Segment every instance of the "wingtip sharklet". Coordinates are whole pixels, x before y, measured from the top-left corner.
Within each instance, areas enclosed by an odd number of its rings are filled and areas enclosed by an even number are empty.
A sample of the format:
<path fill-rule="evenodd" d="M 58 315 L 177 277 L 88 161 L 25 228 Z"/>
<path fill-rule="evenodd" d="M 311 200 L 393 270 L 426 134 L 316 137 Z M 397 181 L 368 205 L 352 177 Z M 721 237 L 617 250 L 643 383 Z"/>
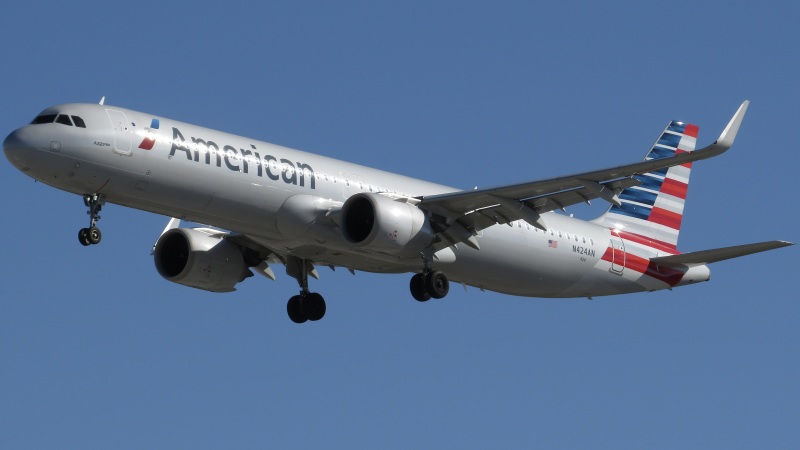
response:
<path fill-rule="evenodd" d="M 749 105 L 749 100 L 745 100 L 731 119 L 719 137 L 714 144 L 725 148 L 725 151 L 732 146 Z"/>

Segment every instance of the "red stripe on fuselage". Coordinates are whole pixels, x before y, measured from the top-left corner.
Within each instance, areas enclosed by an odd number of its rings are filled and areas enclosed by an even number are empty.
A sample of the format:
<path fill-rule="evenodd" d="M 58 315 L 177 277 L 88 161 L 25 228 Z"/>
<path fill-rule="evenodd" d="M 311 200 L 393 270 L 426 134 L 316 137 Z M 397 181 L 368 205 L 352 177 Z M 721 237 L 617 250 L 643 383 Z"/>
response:
<path fill-rule="evenodd" d="M 673 287 L 677 285 L 682 279 L 686 272 L 670 267 L 660 267 L 653 263 L 648 259 L 628 252 L 624 252 L 624 264 L 620 264 L 618 255 L 614 265 L 623 265 L 625 269 L 632 270 L 663 282 Z M 601 260 L 612 263 L 612 249 L 608 247 Z M 619 249 L 618 252 L 623 253 Z"/>
<path fill-rule="evenodd" d="M 624 241 L 630 241 L 638 243 L 654 249 L 666 252 L 672 254 L 678 254 L 676 246 L 668 243 L 637 234 L 623 231 L 619 231 L 618 234 Z"/>

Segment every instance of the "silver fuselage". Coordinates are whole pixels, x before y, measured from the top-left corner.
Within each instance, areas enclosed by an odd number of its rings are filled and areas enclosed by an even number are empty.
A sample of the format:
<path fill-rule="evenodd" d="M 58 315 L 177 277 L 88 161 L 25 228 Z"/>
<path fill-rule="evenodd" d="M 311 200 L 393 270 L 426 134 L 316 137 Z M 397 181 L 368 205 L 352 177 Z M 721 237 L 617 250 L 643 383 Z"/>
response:
<path fill-rule="evenodd" d="M 423 262 L 417 258 L 397 258 L 371 253 L 348 244 L 332 221 L 324 219 L 325 208 L 342 204 L 354 193 L 371 192 L 416 197 L 453 192 L 457 189 L 322 156 L 118 107 L 90 104 L 65 104 L 43 111 L 83 117 L 87 128 L 51 123 L 24 126 L 10 134 L 3 145 L 6 156 L 16 168 L 37 180 L 74 194 L 103 193 L 108 202 L 230 230 L 247 236 L 280 255 L 298 256 L 322 264 L 373 272 L 419 272 Z M 608 227 L 554 213 L 546 213 L 547 231 L 539 230 L 523 221 L 489 227 L 478 234 L 479 250 L 461 244 L 438 253 L 433 266 L 446 273 L 452 281 L 507 294 L 540 297 L 586 297 L 662 289 L 709 279 L 707 266 L 694 267 L 681 274 L 680 281 L 671 283 L 648 275 L 647 259 L 668 254 L 644 245 L 621 241 Z M 318 204 L 319 210 L 298 211 L 297 205 Z M 612 237 L 622 244 L 616 250 L 610 245 Z"/>

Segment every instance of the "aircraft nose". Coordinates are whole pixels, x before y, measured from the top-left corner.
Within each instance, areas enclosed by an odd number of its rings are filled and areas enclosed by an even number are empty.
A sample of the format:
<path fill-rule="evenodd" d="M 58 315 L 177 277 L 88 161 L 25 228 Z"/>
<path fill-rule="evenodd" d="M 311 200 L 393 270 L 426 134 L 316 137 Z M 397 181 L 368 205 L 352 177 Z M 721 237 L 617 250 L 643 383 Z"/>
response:
<path fill-rule="evenodd" d="M 22 146 L 20 137 L 19 136 L 19 130 L 15 130 L 15 131 L 9 134 L 5 139 L 3 145 L 4 152 L 9 160 L 17 153 Z"/>
<path fill-rule="evenodd" d="M 29 170 L 26 161 L 30 155 L 30 144 L 25 136 L 27 134 L 25 128 L 21 128 L 14 131 L 7 136 L 3 143 L 3 150 L 6 157 L 12 164 L 20 170 L 25 171 Z"/>

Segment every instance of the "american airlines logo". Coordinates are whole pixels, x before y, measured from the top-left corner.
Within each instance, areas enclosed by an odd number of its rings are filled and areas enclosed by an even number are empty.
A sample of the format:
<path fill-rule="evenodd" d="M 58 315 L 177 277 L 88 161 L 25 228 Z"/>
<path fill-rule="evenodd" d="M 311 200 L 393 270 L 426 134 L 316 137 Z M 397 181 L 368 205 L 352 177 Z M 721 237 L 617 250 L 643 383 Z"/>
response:
<path fill-rule="evenodd" d="M 281 180 L 285 183 L 303 187 L 307 185 L 311 189 L 315 189 L 315 174 L 313 169 L 310 165 L 300 162 L 294 162 L 268 154 L 261 155 L 255 145 L 251 144 L 249 149 L 242 148 L 238 149 L 230 145 L 220 145 L 213 141 L 190 136 L 188 141 L 177 128 L 172 127 L 173 134 L 169 156 L 170 159 L 179 152 L 183 152 L 189 161 L 219 167 L 225 167 L 229 170 L 246 174 L 253 173 L 259 177 L 266 177 L 274 181 Z M 153 137 L 152 133 L 148 133 L 140 148 L 151 149 Z"/>

